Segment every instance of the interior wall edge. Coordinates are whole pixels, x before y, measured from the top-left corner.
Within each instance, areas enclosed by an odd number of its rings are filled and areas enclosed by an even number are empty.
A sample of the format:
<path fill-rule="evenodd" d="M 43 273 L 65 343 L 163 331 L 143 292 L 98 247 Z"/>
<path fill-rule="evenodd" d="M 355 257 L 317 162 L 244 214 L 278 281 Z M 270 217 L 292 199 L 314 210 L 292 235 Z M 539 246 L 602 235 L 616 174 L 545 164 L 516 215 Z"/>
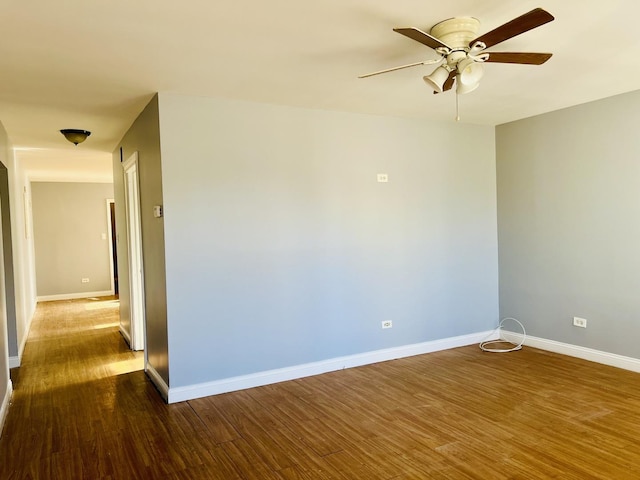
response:
<path fill-rule="evenodd" d="M 131 344 L 131 338 L 129 333 L 126 328 L 125 329 L 121 323 L 119 326 L 119 331 L 122 336 L 129 347 Z"/>
<path fill-rule="evenodd" d="M 170 391 L 169 387 L 162 377 L 154 367 L 147 362 L 145 368 L 147 375 L 155 386 L 162 397 L 167 403 L 171 403 L 169 395 L 170 395 Z"/>

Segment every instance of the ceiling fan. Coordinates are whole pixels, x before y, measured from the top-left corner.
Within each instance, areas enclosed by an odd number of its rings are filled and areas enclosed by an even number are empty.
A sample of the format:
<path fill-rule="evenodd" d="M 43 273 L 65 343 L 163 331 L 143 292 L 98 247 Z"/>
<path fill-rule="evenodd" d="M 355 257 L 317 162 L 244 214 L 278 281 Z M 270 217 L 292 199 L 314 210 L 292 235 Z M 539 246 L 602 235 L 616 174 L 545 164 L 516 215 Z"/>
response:
<path fill-rule="evenodd" d="M 480 36 L 476 36 L 480 23 L 475 17 L 456 17 L 441 22 L 432 27 L 429 34 L 415 27 L 396 28 L 392 30 L 433 49 L 441 58 L 408 64 L 366 74 L 357 78 L 364 78 L 420 65 L 441 64 L 429 75 L 422 78 L 433 89 L 435 94 L 450 90 L 456 84 L 456 93 L 461 94 L 469 93 L 477 88 L 484 72 L 483 63 L 502 63 L 540 65 L 546 62 L 553 54 L 550 53 L 508 52 L 486 52 L 488 48 L 554 20 L 553 16 L 541 8 L 536 8 Z"/>

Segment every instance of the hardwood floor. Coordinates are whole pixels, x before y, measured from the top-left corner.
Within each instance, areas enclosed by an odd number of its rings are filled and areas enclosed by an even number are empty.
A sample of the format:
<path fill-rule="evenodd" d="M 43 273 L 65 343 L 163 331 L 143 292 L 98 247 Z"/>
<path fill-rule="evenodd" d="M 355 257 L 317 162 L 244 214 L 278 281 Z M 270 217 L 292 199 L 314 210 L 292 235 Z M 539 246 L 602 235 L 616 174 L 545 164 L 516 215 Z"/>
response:
<path fill-rule="evenodd" d="M 48 302 L 39 306 L 20 369 L 13 369 L 14 396 L 0 443 L 0 479 L 219 479 L 223 480 L 364 479 L 397 480 L 420 479 L 640 479 L 640 375 L 530 348 L 507 354 L 487 354 L 473 346 L 366 366 L 298 380 L 171 405 L 165 405 L 142 371 L 142 354 L 130 352 L 118 332 L 117 303 L 111 299 Z"/>

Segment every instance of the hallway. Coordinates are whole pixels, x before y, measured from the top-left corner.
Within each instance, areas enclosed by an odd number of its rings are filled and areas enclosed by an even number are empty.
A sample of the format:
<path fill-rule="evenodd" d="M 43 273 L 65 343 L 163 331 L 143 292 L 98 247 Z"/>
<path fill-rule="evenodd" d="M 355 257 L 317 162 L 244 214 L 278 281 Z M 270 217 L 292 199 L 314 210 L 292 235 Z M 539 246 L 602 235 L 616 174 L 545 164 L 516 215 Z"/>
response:
<path fill-rule="evenodd" d="M 118 301 L 111 298 L 77 300 L 39 303 L 20 368 L 11 370 L 14 394 L 0 444 L 0 478 L 67 479 L 123 478 L 126 470 L 128 478 L 161 478 L 167 472 L 153 460 L 168 450 L 171 443 L 180 434 L 173 429 L 172 420 L 185 406 L 166 406 L 143 373 L 143 353 L 130 351 L 118 331 Z M 159 422 L 166 428 L 156 428 Z M 150 429 L 154 432 L 151 440 Z"/>
<path fill-rule="evenodd" d="M 108 297 L 39 303 L 24 352 L 21 368 L 11 370 L 14 392 L 11 405 L 0 441 L 0 479 L 68 480 L 85 479 L 188 479 L 199 478 L 232 480 L 239 478 L 230 466 L 221 466 L 211 454 L 218 450 L 202 422 L 188 402 L 167 406 L 143 371 L 143 352 L 131 352 L 119 332 L 118 301 Z"/>

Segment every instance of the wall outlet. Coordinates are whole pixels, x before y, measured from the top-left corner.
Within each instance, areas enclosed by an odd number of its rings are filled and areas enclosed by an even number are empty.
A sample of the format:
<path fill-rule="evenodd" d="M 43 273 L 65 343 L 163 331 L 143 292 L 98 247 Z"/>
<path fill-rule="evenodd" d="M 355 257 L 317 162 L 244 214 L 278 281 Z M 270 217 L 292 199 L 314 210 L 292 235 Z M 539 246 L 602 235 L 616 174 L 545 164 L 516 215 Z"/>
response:
<path fill-rule="evenodd" d="M 387 183 L 388 181 L 388 175 L 386 174 L 377 174 L 377 181 L 380 183 Z"/>
<path fill-rule="evenodd" d="M 392 328 L 392 321 L 390 320 L 384 320 L 386 321 L 382 321 L 382 327 L 383 329 Z"/>
<path fill-rule="evenodd" d="M 89 283 L 90 281 L 90 279 L 88 278 L 82 278 L 81 281 L 83 283 Z"/>
<path fill-rule="evenodd" d="M 573 326 L 584 328 L 587 328 L 587 320 L 583 318 L 577 317 L 573 317 Z"/>

